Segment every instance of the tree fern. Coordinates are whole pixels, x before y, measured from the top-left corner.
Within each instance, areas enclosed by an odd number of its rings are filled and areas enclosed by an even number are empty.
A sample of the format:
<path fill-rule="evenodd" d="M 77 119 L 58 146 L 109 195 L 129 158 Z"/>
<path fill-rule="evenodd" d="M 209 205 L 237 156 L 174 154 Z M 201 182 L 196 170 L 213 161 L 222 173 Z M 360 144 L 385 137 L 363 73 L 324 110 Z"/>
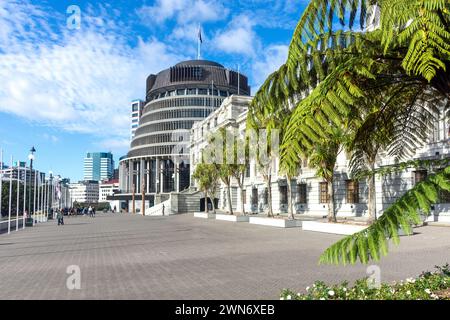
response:
<path fill-rule="evenodd" d="M 379 261 L 382 256 L 388 254 L 388 248 L 386 239 L 392 239 L 396 245 L 400 240 L 398 232 L 401 228 L 406 234 L 411 234 L 412 230 L 412 226 L 421 223 L 421 213 L 429 213 L 431 204 L 436 203 L 438 191 L 442 189 L 450 192 L 450 166 L 449 166 L 437 173 L 429 176 L 426 180 L 417 184 L 396 201 L 392 206 L 387 209 L 379 219 L 366 229 L 353 235 L 344 238 L 325 250 L 320 259 L 320 263 L 334 264 L 347 263 L 347 255 L 351 256 L 350 262 L 355 264 L 358 259 L 362 263 L 366 263 L 370 260 Z M 339 252 L 339 256 L 337 259 L 334 252 Z"/>

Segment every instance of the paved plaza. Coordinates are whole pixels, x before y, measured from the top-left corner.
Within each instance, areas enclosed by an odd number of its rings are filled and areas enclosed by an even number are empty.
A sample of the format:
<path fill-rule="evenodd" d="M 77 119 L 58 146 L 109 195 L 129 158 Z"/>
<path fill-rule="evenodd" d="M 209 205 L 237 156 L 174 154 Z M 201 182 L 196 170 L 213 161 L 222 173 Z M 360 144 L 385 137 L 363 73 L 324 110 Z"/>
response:
<path fill-rule="evenodd" d="M 126 214 L 100 214 L 95 218 L 83 217 L 65 218 L 65 226 L 58 227 L 54 221 L 8 235 L 0 235 L 0 299 L 279 299 L 279 293 L 284 287 L 299 291 L 319 279 L 334 283 L 347 279 L 352 280 L 366 276 L 366 267 L 361 265 L 343 267 L 329 266 L 319 266 L 317 262 L 321 252 L 329 245 L 338 240 L 340 236 L 301 231 L 301 229 L 283 229 L 194 218 L 190 215 L 163 217 L 145 217 Z M 382 281 L 398 280 L 417 275 L 422 271 L 450 262 L 450 227 L 424 227 L 416 229 L 416 234 L 411 237 L 402 237 L 400 247 L 394 247 L 389 256 L 380 262 Z M 66 281 L 69 276 L 66 272 L 69 265 L 78 265 L 81 271 L 81 290 L 67 290 Z"/>

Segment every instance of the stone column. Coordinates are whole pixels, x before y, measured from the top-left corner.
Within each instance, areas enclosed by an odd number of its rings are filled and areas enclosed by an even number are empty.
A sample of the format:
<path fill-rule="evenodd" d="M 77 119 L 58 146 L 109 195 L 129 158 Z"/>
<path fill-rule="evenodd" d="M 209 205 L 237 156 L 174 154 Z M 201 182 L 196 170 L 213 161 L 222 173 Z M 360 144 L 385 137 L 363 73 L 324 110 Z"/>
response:
<path fill-rule="evenodd" d="M 150 182 L 151 172 L 151 165 L 152 163 L 150 159 L 147 159 L 146 162 L 146 172 L 147 176 L 146 183 L 147 181 L 146 188 L 146 193 L 150 193 L 150 186 L 151 180 Z"/>
<path fill-rule="evenodd" d="M 160 163 L 160 164 L 162 167 L 160 170 L 160 189 L 161 193 L 164 193 L 164 164 L 162 160 Z"/>
<path fill-rule="evenodd" d="M 160 181 L 158 184 L 158 182 L 160 179 L 160 163 L 159 158 L 156 158 L 155 177 L 155 190 L 158 195 L 161 192 L 159 186 L 161 185 Z"/>
<path fill-rule="evenodd" d="M 175 192 L 179 193 L 180 189 L 179 188 L 179 165 L 177 159 L 174 163 L 174 178 L 175 188 Z"/>
<path fill-rule="evenodd" d="M 134 162 L 131 160 L 129 160 L 128 180 L 128 193 L 131 193 L 132 191 L 133 184 L 133 180 Z"/>

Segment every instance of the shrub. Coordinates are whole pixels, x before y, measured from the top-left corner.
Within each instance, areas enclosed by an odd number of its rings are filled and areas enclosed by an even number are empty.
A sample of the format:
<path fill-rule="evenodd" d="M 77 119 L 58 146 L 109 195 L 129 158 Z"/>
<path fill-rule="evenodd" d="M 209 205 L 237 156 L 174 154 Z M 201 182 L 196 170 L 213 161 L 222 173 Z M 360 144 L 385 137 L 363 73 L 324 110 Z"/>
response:
<path fill-rule="evenodd" d="M 416 278 L 409 278 L 404 281 L 396 282 L 389 284 L 383 283 L 377 289 L 370 285 L 366 278 L 357 280 L 351 288 L 346 281 L 338 285 L 334 285 L 330 286 L 321 281 L 317 281 L 310 287 L 306 287 L 306 293 L 296 293 L 285 288 L 280 295 L 281 300 L 450 300 L 450 264 L 441 267 L 436 266 L 436 271 L 432 272 L 424 272 Z"/>

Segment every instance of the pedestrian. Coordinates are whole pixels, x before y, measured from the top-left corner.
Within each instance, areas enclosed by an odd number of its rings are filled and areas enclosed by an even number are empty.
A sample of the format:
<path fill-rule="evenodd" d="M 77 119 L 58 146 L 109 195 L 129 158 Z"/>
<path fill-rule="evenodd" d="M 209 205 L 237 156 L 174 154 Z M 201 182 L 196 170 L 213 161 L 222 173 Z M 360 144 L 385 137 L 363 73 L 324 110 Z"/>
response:
<path fill-rule="evenodd" d="M 88 210 L 89 216 L 89 217 L 93 217 L 93 210 L 92 206 L 89 206 Z"/>
<path fill-rule="evenodd" d="M 62 216 L 63 216 L 61 211 L 59 210 L 57 210 L 57 214 L 56 217 L 58 222 L 58 226 L 62 224 L 63 224 L 62 221 L 63 220 Z"/>
<path fill-rule="evenodd" d="M 94 218 L 96 213 L 96 208 L 94 207 L 92 208 L 93 216 Z"/>
<path fill-rule="evenodd" d="M 164 217 L 165 213 L 165 206 L 163 203 L 162 208 L 162 214 Z"/>

